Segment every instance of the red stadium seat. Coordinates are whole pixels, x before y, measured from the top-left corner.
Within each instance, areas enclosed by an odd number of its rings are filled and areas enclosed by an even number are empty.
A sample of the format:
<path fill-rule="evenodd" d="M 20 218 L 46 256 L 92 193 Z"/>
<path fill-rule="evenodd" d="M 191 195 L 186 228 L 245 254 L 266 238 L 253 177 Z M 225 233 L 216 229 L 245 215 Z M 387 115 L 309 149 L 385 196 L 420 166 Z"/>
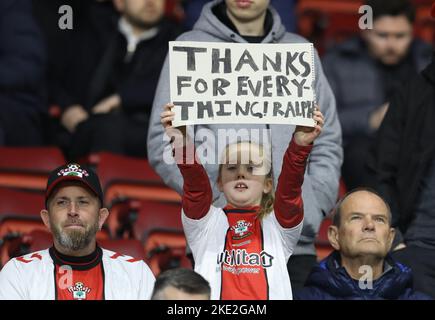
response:
<path fill-rule="evenodd" d="M 341 177 L 339 181 L 338 199 L 338 200 L 342 198 L 348 191 L 344 181 L 342 177 Z"/>
<path fill-rule="evenodd" d="M 319 232 L 315 240 L 315 244 L 317 256 L 317 260 L 319 261 L 323 259 L 330 254 L 333 250 L 333 249 L 329 242 L 327 234 L 328 234 L 328 228 L 331 224 L 332 222 L 331 218 L 327 217 L 322 221 L 319 231 Z"/>
<path fill-rule="evenodd" d="M 359 19 L 362 15 L 358 12 L 359 7 L 364 4 L 364 0 L 299 0 L 297 5 L 298 25 L 298 33 L 312 41 L 315 45 L 321 55 L 332 45 L 360 32 L 358 24 Z M 415 35 L 429 43 L 434 43 L 435 37 L 435 20 L 430 17 L 430 10 L 433 0 L 413 0 L 412 2 L 416 8 Z"/>
<path fill-rule="evenodd" d="M 40 193 L 16 190 L 8 188 L 0 187 L 0 220 L 6 217 L 19 217 L 32 218 L 36 217 L 39 218 L 39 214 L 41 210 L 45 207 L 45 199 L 44 195 Z"/>
<path fill-rule="evenodd" d="M 179 203 L 147 200 L 128 200 L 115 203 L 110 209 L 110 214 L 107 221 L 108 229 L 113 238 L 134 238 L 138 240 L 144 239 L 149 231 L 156 228 L 170 230 L 182 231 L 181 218 L 181 206 Z"/>
<path fill-rule="evenodd" d="M 28 247 L 28 253 L 43 250 L 48 248 L 52 246 L 53 244 L 53 238 L 51 234 L 51 233 L 46 230 L 33 230 L 27 234 L 23 236 L 23 243 L 26 243 Z"/>
<path fill-rule="evenodd" d="M 182 0 L 167 0 L 165 3 L 165 15 L 169 18 L 179 22 L 182 22 L 185 16 L 184 10 L 181 4 Z"/>
<path fill-rule="evenodd" d="M 183 232 L 179 231 L 154 230 L 149 233 L 145 243 L 145 249 L 147 256 L 147 262 L 156 277 L 163 271 L 168 269 L 180 267 L 192 269 L 191 261 L 186 256 L 186 240 Z"/>
<path fill-rule="evenodd" d="M 144 200 L 140 202 L 140 206 L 137 215 L 137 219 L 133 225 L 133 236 L 139 240 L 143 240 L 147 238 L 149 233 L 153 230 L 156 229 L 171 231 L 177 231 L 182 232 L 181 213 L 181 204 L 179 203 L 164 202 L 148 201 Z"/>
<path fill-rule="evenodd" d="M 359 33 L 359 28 L 358 23 L 360 16 L 358 12 L 359 8 L 364 2 L 361 0 L 348 0 L 344 1 L 340 0 L 300 0 L 297 5 L 298 25 L 299 34 L 307 38 L 314 43 L 320 54 L 323 54 L 328 47 L 333 44 L 342 41 L 355 34 Z"/>
<path fill-rule="evenodd" d="M 137 213 L 139 209 L 140 205 L 140 201 L 136 200 L 128 199 L 121 201 L 117 201 L 113 203 L 110 208 L 110 213 L 106 221 L 106 225 L 110 234 L 114 238 L 133 238 L 133 225 L 137 219 Z"/>
<path fill-rule="evenodd" d="M 44 207 L 44 195 L 32 192 L 21 191 L 0 187 L 0 239 L 12 234 L 19 234 L 28 233 L 34 229 L 43 230 L 47 230 L 40 217 L 40 212 Z"/>
<path fill-rule="evenodd" d="M 64 157 L 59 149 L 51 147 L 0 147 L 0 186 L 4 186 L 11 187 L 29 189 L 41 191 L 45 190 L 48 174 L 51 171 L 57 167 L 66 163 Z"/>
<path fill-rule="evenodd" d="M 174 191 L 166 186 L 158 175 L 154 171 L 146 160 L 112 154 L 107 152 L 98 153 L 90 155 L 85 162 L 96 167 L 105 195 L 105 201 L 108 206 L 118 199 L 124 199 L 128 198 L 135 199 L 145 199 L 169 201 L 180 202 L 180 196 Z"/>
<path fill-rule="evenodd" d="M 435 43 L 435 19 L 431 18 L 430 12 L 431 8 L 431 3 L 429 4 L 423 4 L 417 8 L 416 13 L 416 20 L 414 30 L 415 35 L 427 42 L 433 44 Z"/>
<path fill-rule="evenodd" d="M 106 239 L 108 240 L 102 240 L 98 241 L 99 245 L 103 248 L 113 251 L 122 255 L 130 256 L 137 259 L 144 260 L 146 259 L 146 257 L 143 245 L 140 241 L 132 239 L 124 239 L 112 240 Z"/>
<path fill-rule="evenodd" d="M 0 248 L 0 266 L 3 266 L 9 259 L 27 254 L 36 251 L 42 250 L 48 248 L 52 245 L 52 237 L 50 233 L 46 230 L 40 229 L 34 229 L 24 234 L 10 234 L 5 238 L 3 238 L 3 242 Z"/>

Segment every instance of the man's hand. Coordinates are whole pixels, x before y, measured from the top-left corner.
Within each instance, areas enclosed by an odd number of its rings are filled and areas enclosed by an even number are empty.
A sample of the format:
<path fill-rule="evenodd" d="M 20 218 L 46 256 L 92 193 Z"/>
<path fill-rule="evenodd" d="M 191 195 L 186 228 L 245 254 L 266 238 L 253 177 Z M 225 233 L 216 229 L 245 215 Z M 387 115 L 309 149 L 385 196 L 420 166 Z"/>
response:
<path fill-rule="evenodd" d="M 166 133 L 171 139 L 174 148 L 182 147 L 185 145 L 186 141 L 185 142 L 186 136 L 186 126 L 181 126 L 175 129 L 172 125 L 172 120 L 173 122 L 175 114 L 172 110 L 174 106 L 172 103 L 169 103 L 164 106 L 164 110 L 160 116 L 162 125 Z"/>
<path fill-rule="evenodd" d="M 370 114 L 369 121 L 369 125 L 371 130 L 375 131 L 379 128 L 384 118 L 387 111 L 388 111 L 389 103 L 385 103 Z"/>
<path fill-rule="evenodd" d="M 80 105 L 71 105 L 73 106 L 68 107 L 63 113 L 61 117 L 61 122 L 64 127 L 71 133 L 73 133 L 80 122 L 87 120 L 89 116 L 86 110 Z"/>
<path fill-rule="evenodd" d="M 119 95 L 118 94 L 114 94 L 102 100 L 92 108 L 92 113 L 97 114 L 108 113 L 115 109 L 120 107 L 121 105 L 121 99 Z"/>
<path fill-rule="evenodd" d="M 324 118 L 317 105 L 315 106 L 313 118 L 315 122 L 315 127 L 297 126 L 294 133 L 294 138 L 296 143 L 301 146 L 307 146 L 313 143 L 313 142 L 321 133 L 324 122 Z"/>

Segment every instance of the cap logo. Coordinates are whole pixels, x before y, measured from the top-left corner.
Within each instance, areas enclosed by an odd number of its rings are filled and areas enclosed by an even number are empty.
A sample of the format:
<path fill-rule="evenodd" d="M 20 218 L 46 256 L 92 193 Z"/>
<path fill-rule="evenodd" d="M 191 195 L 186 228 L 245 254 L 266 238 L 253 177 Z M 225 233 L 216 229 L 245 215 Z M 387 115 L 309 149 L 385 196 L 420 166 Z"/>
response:
<path fill-rule="evenodd" d="M 83 169 L 80 168 L 80 165 L 76 164 L 69 164 L 67 167 L 67 168 L 61 170 L 56 174 L 59 176 L 79 176 L 77 177 L 83 178 L 83 176 L 88 177 L 89 175 L 87 171 Z"/>

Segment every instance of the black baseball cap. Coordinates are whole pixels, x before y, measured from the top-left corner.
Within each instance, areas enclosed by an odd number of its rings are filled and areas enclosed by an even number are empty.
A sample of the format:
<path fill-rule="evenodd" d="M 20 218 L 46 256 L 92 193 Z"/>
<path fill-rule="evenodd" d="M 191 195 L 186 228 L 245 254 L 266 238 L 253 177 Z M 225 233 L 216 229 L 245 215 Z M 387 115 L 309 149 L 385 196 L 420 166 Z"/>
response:
<path fill-rule="evenodd" d="M 54 170 L 49 174 L 46 190 L 45 198 L 45 202 L 46 208 L 48 199 L 55 188 L 60 183 L 66 181 L 77 181 L 81 182 L 84 186 L 91 190 L 98 198 L 100 201 L 102 207 L 103 205 L 103 193 L 99 179 L 96 173 L 91 169 L 85 166 L 80 165 L 75 163 L 70 163 L 59 167 Z"/>

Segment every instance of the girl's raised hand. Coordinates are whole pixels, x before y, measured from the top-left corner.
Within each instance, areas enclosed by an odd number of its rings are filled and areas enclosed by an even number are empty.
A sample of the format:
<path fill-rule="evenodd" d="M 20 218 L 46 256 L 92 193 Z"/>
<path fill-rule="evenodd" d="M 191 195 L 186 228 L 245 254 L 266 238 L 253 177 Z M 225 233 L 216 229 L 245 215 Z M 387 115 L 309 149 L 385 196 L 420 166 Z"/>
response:
<path fill-rule="evenodd" d="M 319 109 L 318 105 L 316 105 L 313 114 L 313 119 L 315 122 L 315 127 L 297 126 L 294 133 L 294 137 L 295 141 L 298 145 L 305 146 L 312 144 L 315 139 L 319 136 L 322 130 L 324 123 L 324 119 L 323 115 Z"/>
<path fill-rule="evenodd" d="M 174 147 L 183 146 L 185 142 L 186 132 L 186 128 L 185 126 L 174 128 L 172 125 L 172 121 L 174 120 L 175 114 L 172 110 L 175 105 L 171 103 L 167 103 L 163 108 L 164 109 L 160 116 L 162 125 L 166 133 L 171 139 L 171 143 L 173 143 Z"/>

